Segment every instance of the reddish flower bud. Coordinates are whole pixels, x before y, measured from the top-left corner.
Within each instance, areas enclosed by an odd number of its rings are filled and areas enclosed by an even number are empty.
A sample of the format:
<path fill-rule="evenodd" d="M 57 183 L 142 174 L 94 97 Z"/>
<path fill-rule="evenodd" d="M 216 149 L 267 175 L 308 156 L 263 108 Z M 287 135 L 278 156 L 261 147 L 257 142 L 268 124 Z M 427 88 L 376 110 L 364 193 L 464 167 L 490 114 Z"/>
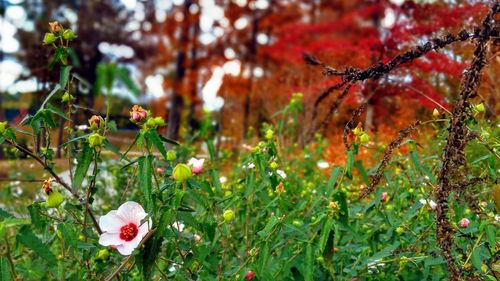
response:
<path fill-rule="evenodd" d="M 138 105 L 134 105 L 131 112 L 130 111 L 131 121 L 137 123 L 142 123 L 146 120 L 147 116 L 147 111 L 140 106 Z"/>
<path fill-rule="evenodd" d="M 388 193 L 387 192 L 383 192 L 381 195 L 381 201 L 384 202 L 386 201 L 388 197 Z"/>
<path fill-rule="evenodd" d="M 459 223 L 460 227 L 465 228 L 467 228 L 469 226 L 470 222 L 470 220 L 466 218 L 463 218 L 463 219 L 459 221 Z"/>
<path fill-rule="evenodd" d="M 90 127 L 90 129 L 93 130 L 97 130 L 103 128 L 104 124 L 104 120 L 101 116 L 95 115 L 94 115 L 88 120 Z"/>
<path fill-rule="evenodd" d="M 253 280 L 255 277 L 255 273 L 253 271 L 249 270 L 245 275 L 245 280 Z"/>
<path fill-rule="evenodd" d="M 50 31 L 54 33 L 58 33 L 60 30 L 60 26 L 58 22 L 56 21 L 52 21 L 54 22 L 49 22 Z"/>

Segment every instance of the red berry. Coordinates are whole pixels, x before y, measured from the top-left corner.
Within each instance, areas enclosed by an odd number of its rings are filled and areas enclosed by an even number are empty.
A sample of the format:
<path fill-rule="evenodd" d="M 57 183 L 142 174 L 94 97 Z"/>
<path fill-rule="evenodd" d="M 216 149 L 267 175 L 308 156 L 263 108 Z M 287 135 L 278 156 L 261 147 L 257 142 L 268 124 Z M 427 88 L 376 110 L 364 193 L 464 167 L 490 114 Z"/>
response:
<path fill-rule="evenodd" d="M 250 270 L 250 271 L 247 272 L 245 276 L 245 280 L 253 280 L 255 276 L 254 272 Z"/>

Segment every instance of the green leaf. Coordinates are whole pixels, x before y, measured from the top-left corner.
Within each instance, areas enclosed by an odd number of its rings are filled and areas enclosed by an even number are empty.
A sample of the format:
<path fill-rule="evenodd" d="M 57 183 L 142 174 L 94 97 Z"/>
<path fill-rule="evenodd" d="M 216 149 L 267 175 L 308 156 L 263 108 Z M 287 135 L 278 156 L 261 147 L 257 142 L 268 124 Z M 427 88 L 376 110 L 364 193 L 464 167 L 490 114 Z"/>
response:
<path fill-rule="evenodd" d="M 258 235 L 262 238 L 264 238 L 268 236 L 272 230 L 280 221 L 276 216 L 272 216 L 268 223 L 266 225 L 262 230 L 258 232 Z"/>
<path fill-rule="evenodd" d="M 89 136 L 93 134 L 94 133 L 88 133 L 90 134 L 81 135 L 83 136 L 76 137 L 70 140 L 69 140 L 61 145 L 61 147 L 63 147 L 70 143 L 83 139 L 85 139 Z"/>
<path fill-rule="evenodd" d="M 166 157 L 167 152 L 157 131 L 155 130 L 157 129 L 151 129 L 147 131 L 145 135 L 145 138 L 153 144 L 159 151 L 163 156 L 165 159 Z"/>
<path fill-rule="evenodd" d="M 152 158 L 152 154 L 147 156 L 143 156 L 138 158 L 139 166 L 139 178 L 140 186 L 144 194 L 145 200 L 145 205 L 147 210 L 152 210 L 153 206 L 152 197 L 152 164 L 151 162 Z"/>
<path fill-rule="evenodd" d="M 9 213 L 1 208 L 0 209 L 0 218 L 4 219 L 9 218 L 14 218 L 14 216 Z"/>
<path fill-rule="evenodd" d="M 9 218 L 2 220 L 0 223 L 0 237 L 4 237 L 6 229 L 12 227 L 21 225 L 25 225 L 30 224 L 30 220 L 25 218 Z"/>
<path fill-rule="evenodd" d="M 16 237 L 17 241 L 22 244 L 34 251 L 36 254 L 48 262 L 49 265 L 56 265 L 56 257 L 42 241 L 34 234 L 32 232 L 29 227 L 26 226 L 21 229 Z"/>
<path fill-rule="evenodd" d="M 368 175 L 365 169 L 362 164 L 362 161 L 360 160 L 356 160 L 358 161 L 355 161 L 354 165 L 359 172 L 362 177 L 363 180 L 367 186 L 371 184 L 370 183 Z"/>
<path fill-rule="evenodd" d="M 136 83 L 133 80 L 129 74 L 129 73 L 128 69 L 124 67 L 121 67 L 116 70 L 117 78 L 124 84 L 126 88 L 132 92 L 135 96 L 139 96 L 140 94 L 140 90 Z"/>
<path fill-rule="evenodd" d="M 368 259 L 367 260 L 367 264 L 373 262 L 377 260 L 380 260 L 392 254 L 392 252 L 398 248 L 401 242 L 397 241 L 395 243 L 391 245 L 386 247 L 380 251 L 376 253 L 371 257 Z"/>
<path fill-rule="evenodd" d="M 59 84 L 56 84 L 56 86 L 54 88 L 45 99 L 37 112 L 38 115 L 38 112 L 45 108 L 45 104 L 51 99 L 53 95 L 57 93 L 57 91 L 61 88 Z"/>
<path fill-rule="evenodd" d="M 342 167 L 340 167 L 334 166 L 330 174 L 330 177 L 327 184 L 326 188 L 328 193 L 330 194 L 332 193 L 336 183 L 339 176 L 342 171 Z"/>
<path fill-rule="evenodd" d="M 348 150 L 347 155 L 346 172 L 346 176 L 350 179 L 352 179 L 352 172 L 354 163 L 355 151 L 353 150 Z"/>
<path fill-rule="evenodd" d="M 322 229 L 320 238 L 318 244 L 319 244 L 318 247 L 319 253 L 322 254 L 323 253 L 325 248 L 333 226 L 334 222 L 334 220 L 330 218 L 326 218 L 324 225 Z"/>
<path fill-rule="evenodd" d="M 304 274 L 304 280 L 307 281 L 312 281 L 313 279 L 313 268 L 314 270 L 313 263 L 313 254 L 312 247 L 311 243 L 308 243 L 306 247 L 305 253 Z"/>
<path fill-rule="evenodd" d="M 78 162 L 73 179 L 73 187 L 76 189 L 80 188 L 89 168 L 91 162 L 92 162 L 94 151 L 87 143 L 84 143 L 82 150 L 82 151 L 78 156 L 77 158 Z"/>
<path fill-rule="evenodd" d="M 4 281 L 8 281 L 12 280 L 11 270 L 10 269 L 7 258 L 2 256 L 0 256 L 0 280 Z"/>
<path fill-rule="evenodd" d="M 59 223 L 58 228 L 61 232 L 61 233 L 64 238 L 64 243 L 66 247 L 71 247 L 76 250 L 77 246 L 78 236 L 74 229 L 74 226 L 67 222 L 64 223 L 60 224 Z"/>
<path fill-rule="evenodd" d="M 52 113 L 57 115 L 62 118 L 68 121 L 73 121 L 70 119 L 58 108 L 49 103 L 47 106 L 47 110 L 48 110 Z"/>
<path fill-rule="evenodd" d="M 212 161 L 216 160 L 216 157 L 214 143 L 212 139 L 210 139 L 206 141 L 207 146 L 211 162 Z"/>
<path fill-rule="evenodd" d="M 347 224 L 348 224 L 349 211 L 347 201 L 347 197 L 345 192 L 341 190 L 339 190 L 333 195 L 334 200 L 338 203 L 339 207 L 339 219 L 342 223 Z"/>
<path fill-rule="evenodd" d="M 471 259 L 472 263 L 476 269 L 481 271 L 482 261 L 481 254 L 482 250 L 481 252 L 482 247 L 475 247 L 472 253 Z"/>
<path fill-rule="evenodd" d="M 72 68 L 72 66 L 68 65 L 66 66 L 61 66 L 60 73 L 59 86 L 63 89 L 65 88 L 68 82 L 69 75 Z"/>
<path fill-rule="evenodd" d="M 176 141 L 165 137 L 161 135 L 159 135 L 162 141 L 168 143 L 175 145 L 179 145 L 180 144 Z"/>

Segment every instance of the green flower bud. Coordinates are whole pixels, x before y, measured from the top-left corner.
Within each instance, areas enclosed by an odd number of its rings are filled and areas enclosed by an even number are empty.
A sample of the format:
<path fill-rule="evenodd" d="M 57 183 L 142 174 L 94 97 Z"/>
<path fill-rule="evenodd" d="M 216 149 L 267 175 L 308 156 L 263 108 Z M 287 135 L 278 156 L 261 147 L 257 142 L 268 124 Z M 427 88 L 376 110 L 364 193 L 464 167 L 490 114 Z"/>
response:
<path fill-rule="evenodd" d="M 44 36 L 43 42 L 46 46 L 47 45 L 54 43 L 57 39 L 57 36 L 55 34 L 51 33 L 46 33 Z"/>
<path fill-rule="evenodd" d="M 155 128 L 157 127 L 156 123 L 154 119 L 155 118 L 149 118 L 146 122 L 146 124 L 148 127 Z"/>
<path fill-rule="evenodd" d="M 167 153 L 167 159 L 168 161 L 172 161 L 176 160 L 176 154 L 174 150 L 168 150 Z"/>
<path fill-rule="evenodd" d="M 475 105 L 474 108 L 477 112 L 481 113 L 485 111 L 485 107 L 483 103 L 482 103 Z"/>
<path fill-rule="evenodd" d="M 278 168 L 280 166 L 274 161 L 270 163 L 270 168 L 274 170 Z"/>
<path fill-rule="evenodd" d="M 401 234 L 405 231 L 403 227 L 397 227 L 396 229 L 396 233 L 399 234 Z"/>
<path fill-rule="evenodd" d="M 367 133 L 363 133 L 359 138 L 360 142 L 364 144 L 368 143 L 370 140 L 370 138 L 368 134 Z"/>
<path fill-rule="evenodd" d="M 60 206 L 64 200 L 64 199 L 63 195 L 59 192 L 55 190 L 52 190 L 48 195 L 46 199 L 46 206 L 49 208 L 56 208 Z"/>
<path fill-rule="evenodd" d="M 75 34 L 74 33 L 71 29 L 67 29 L 65 30 L 64 31 L 62 37 L 66 40 L 72 40 L 76 38 Z"/>
<path fill-rule="evenodd" d="M 2 121 L 4 122 L 0 122 L 0 135 L 5 133 L 6 130 L 8 126 L 8 122 L 6 121 Z"/>
<path fill-rule="evenodd" d="M 302 226 L 302 222 L 298 220 L 293 220 L 292 224 L 297 227 L 301 227 Z"/>
<path fill-rule="evenodd" d="M 173 177 L 176 181 L 181 182 L 185 181 L 191 177 L 192 173 L 191 169 L 188 165 L 181 163 L 180 163 L 176 165 L 173 171 Z"/>
<path fill-rule="evenodd" d="M 225 211 L 224 211 L 223 215 L 224 221 L 228 223 L 234 220 L 235 218 L 235 214 L 233 210 L 227 210 Z"/>
<path fill-rule="evenodd" d="M 437 110 L 439 109 L 434 108 L 433 113 L 433 117 L 438 118 L 440 115 L 439 111 Z"/>
<path fill-rule="evenodd" d="M 105 137 L 100 135 L 101 134 L 95 133 L 88 137 L 88 140 L 90 147 L 97 147 L 102 146 L 105 140 Z"/>
<path fill-rule="evenodd" d="M 165 124 L 165 120 L 161 117 L 156 117 L 153 119 L 157 127 L 158 126 L 164 126 Z"/>
<path fill-rule="evenodd" d="M 108 259 L 109 255 L 109 251 L 106 249 L 102 249 L 98 251 L 96 255 L 96 260 L 103 260 L 103 261 Z"/>
<path fill-rule="evenodd" d="M 68 92 L 65 92 L 62 97 L 61 100 L 63 102 L 70 102 L 75 99 L 74 98 L 69 92 Z"/>
<path fill-rule="evenodd" d="M 354 128 L 352 131 L 355 136 L 359 136 L 363 134 L 364 133 L 362 129 L 358 126 L 359 127 Z"/>
<path fill-rule="evenodd" d="M 265 132 L 265 139 L 270 140 L 274 137 L 274 134 L 273 130 L 269 129 Z"/>

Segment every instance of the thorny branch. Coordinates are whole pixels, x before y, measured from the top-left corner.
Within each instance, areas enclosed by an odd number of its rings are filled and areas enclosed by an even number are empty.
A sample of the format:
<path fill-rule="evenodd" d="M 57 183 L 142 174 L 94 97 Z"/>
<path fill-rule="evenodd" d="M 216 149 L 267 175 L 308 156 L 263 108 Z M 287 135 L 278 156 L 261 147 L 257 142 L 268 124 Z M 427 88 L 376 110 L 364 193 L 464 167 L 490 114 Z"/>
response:
<path fill-rule="evenodd" d="M 498 0 L 496 0 L 486 18 L 483 20 L 482 25 L 478 33 L 478 38 L 472 62 L 466 70 L 464 74 L 459 97 L 453 108 L 452 113 L 447 141 L 442 157 L 443 163 L 439 175 L 439 184 L 436 192 L 437 196 L 437 231 L 438 243 L 441 249 L 443 258 L 446 260 L 451 276 L 451 280 L 459 280 L 463 277 L 461 269 L 457 267 L 452 252 L 454 245 L 454 231 L 452 226 L 447 217 L 448 209 L 448 199 L 450 194 L 454 191 L 463 192 L 456 184 L 464 183 L 466 166 L 465 147 L 470 139 L 467 138 L 468 132 L 466 121 L 468 117 L 469 99 L 475 95 L 479 86 L 481 70 L 486 64 L 487 43 L 491 37 L 498 36 L 498 24 L 495 20 L 495 15 L 499 12 L 500 8 Z M 469 275 L 468 279 L 473 280 L 478 279 Z"/>

